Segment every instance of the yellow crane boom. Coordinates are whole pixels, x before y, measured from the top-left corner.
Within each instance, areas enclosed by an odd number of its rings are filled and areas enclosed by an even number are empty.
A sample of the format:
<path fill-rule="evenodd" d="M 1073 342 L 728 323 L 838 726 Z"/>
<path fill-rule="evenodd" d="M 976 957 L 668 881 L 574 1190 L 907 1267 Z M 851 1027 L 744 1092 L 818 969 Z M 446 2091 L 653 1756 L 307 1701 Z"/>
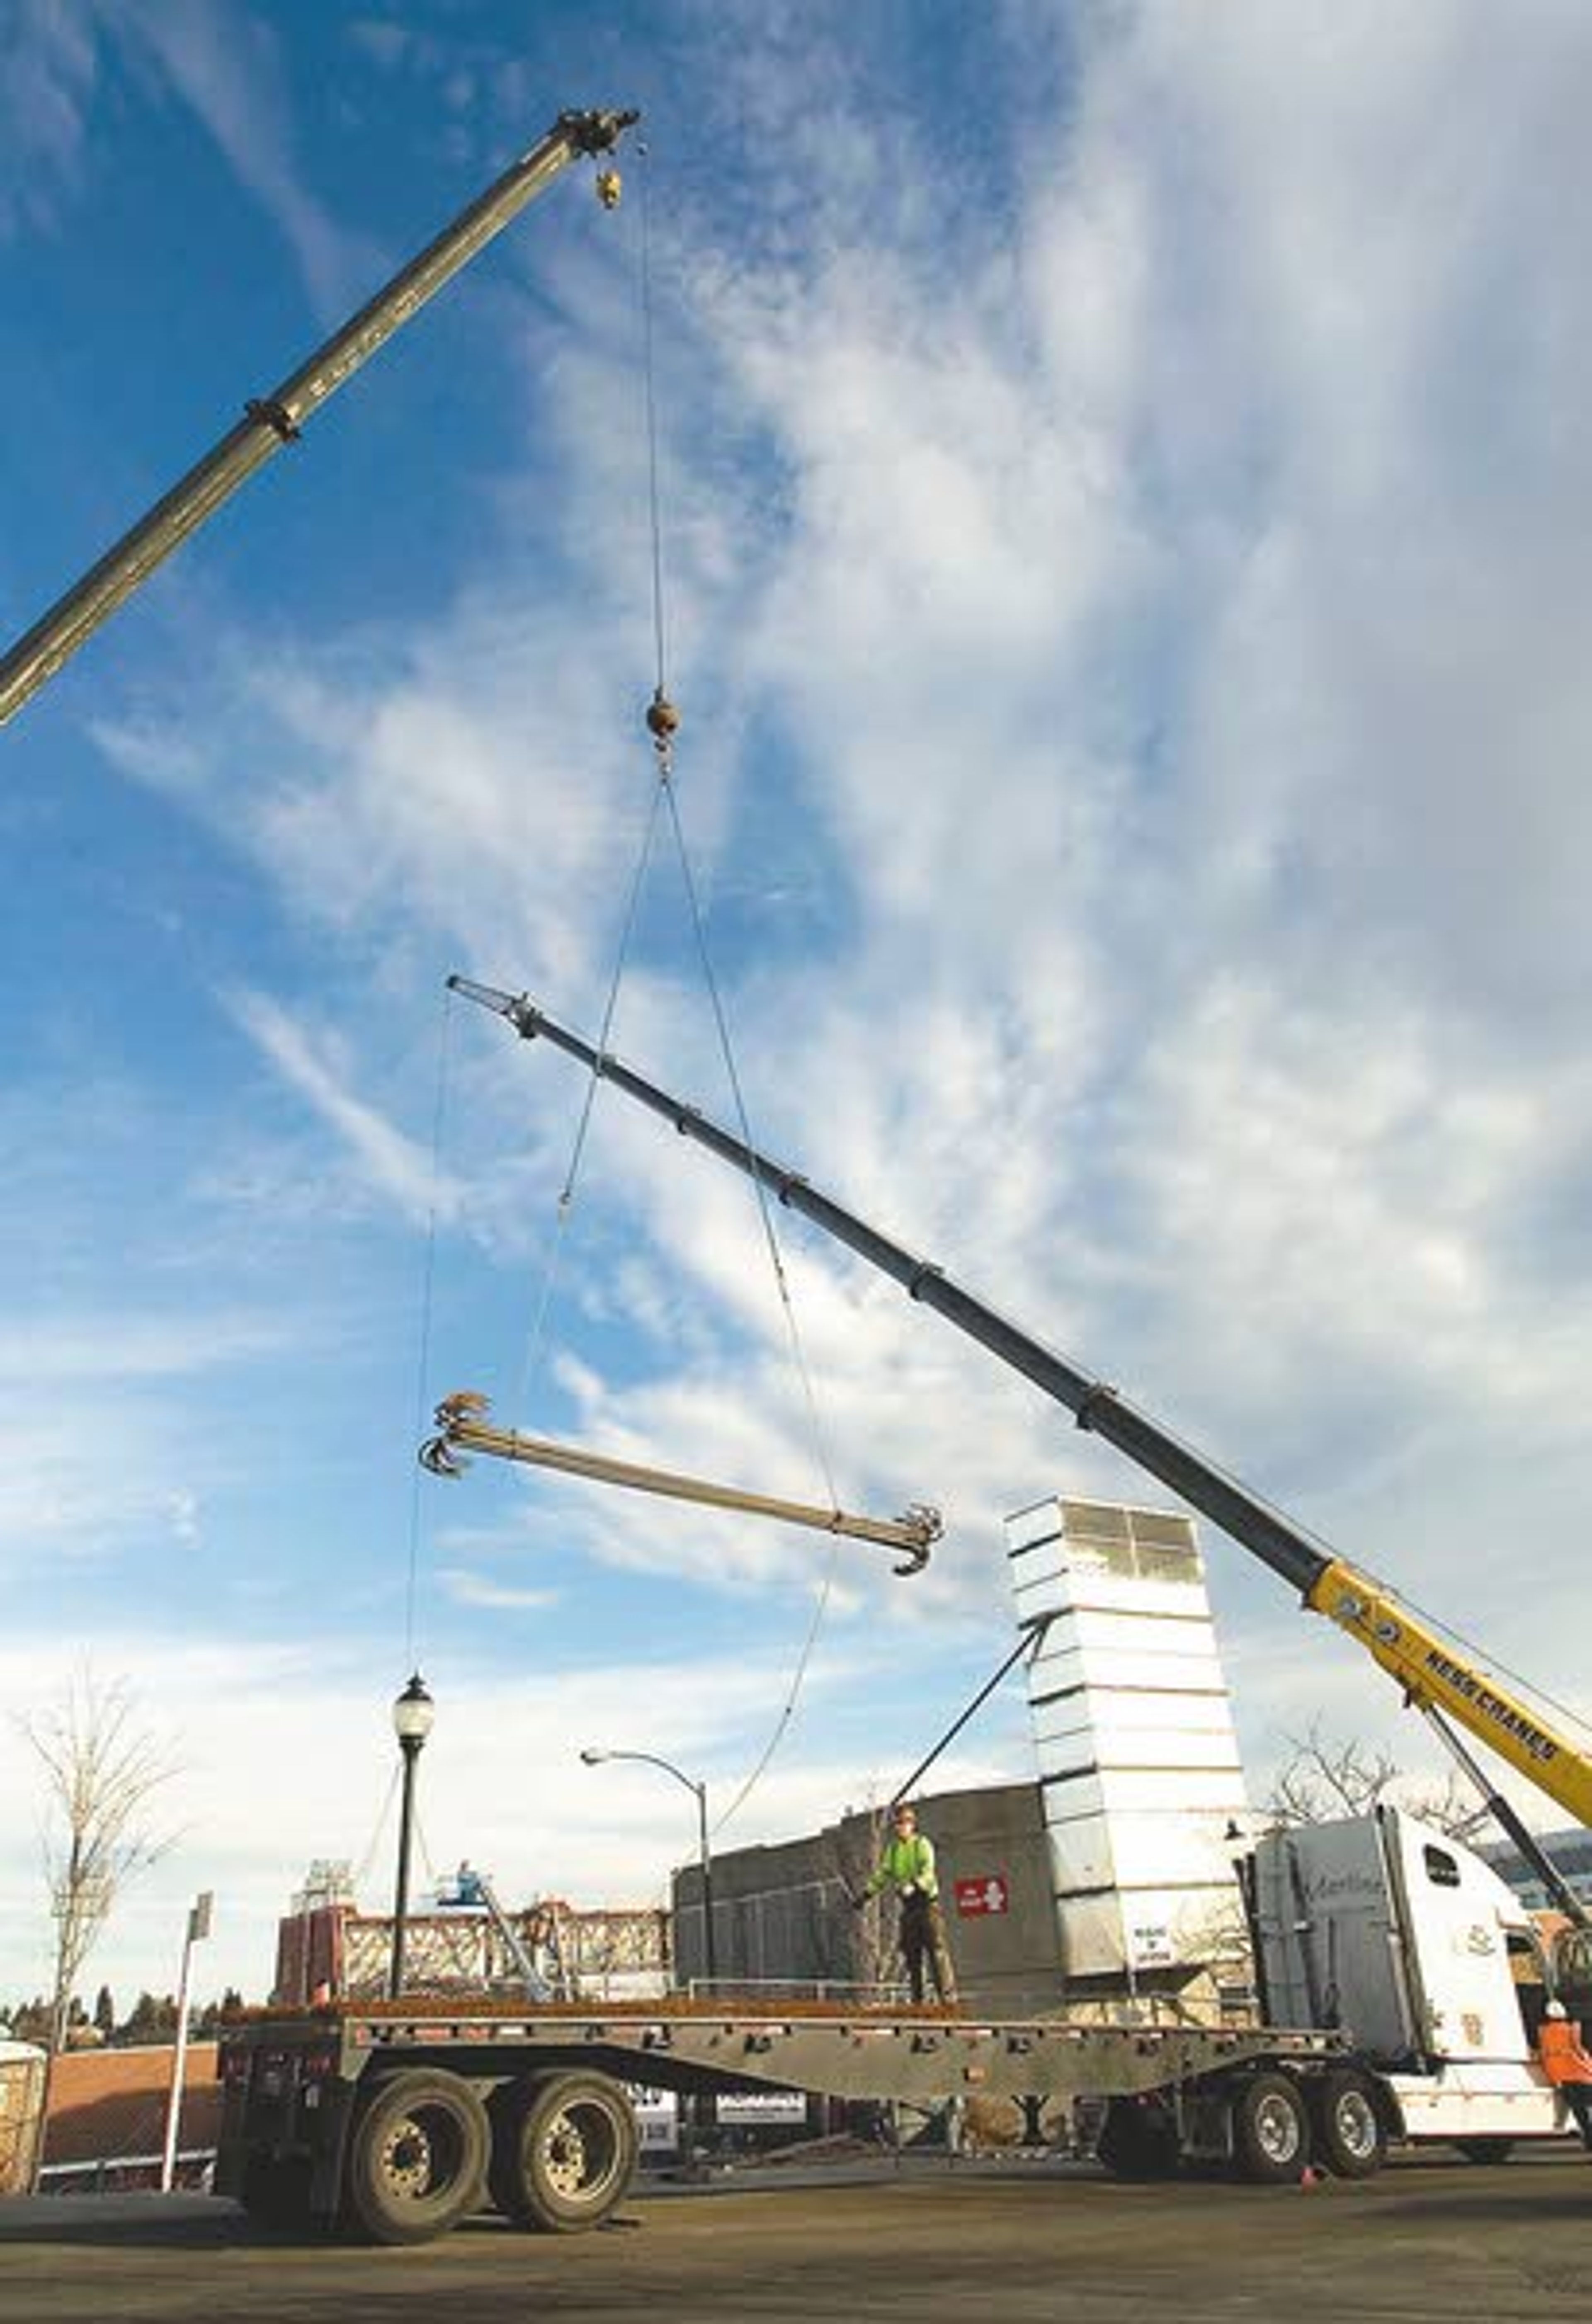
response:
<path fill-rule="evenodd" d="M 1486 1671 L 1467 1660 L 1446 1637 L 1414 1614 L 1390 1589 L 1342 1560 L 1331 1560 L 1304 1595 L 1307 1608 L 1325 1616 L 1353 1638 L 1399 1683 L 1413 1707 L 1448 1713 L 1489 1747 L 1513 1768 L 1544 1791 L 1582 1824 L 1592 1823 L 1592 1757 Z"/>

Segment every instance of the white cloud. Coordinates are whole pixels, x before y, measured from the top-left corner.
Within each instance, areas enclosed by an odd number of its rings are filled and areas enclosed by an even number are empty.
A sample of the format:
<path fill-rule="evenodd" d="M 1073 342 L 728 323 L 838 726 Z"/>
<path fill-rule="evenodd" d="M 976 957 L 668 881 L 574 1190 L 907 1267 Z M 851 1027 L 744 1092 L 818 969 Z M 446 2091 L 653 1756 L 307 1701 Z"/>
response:
<path fill-rule="evenodd" d="M 287 1329 L 278 1318 L 217 1308 L 198 1318 L 189 1312 L 158 1314 L 111 1310 L 78 1315 L 60 1312 L 26 1321 L 14 1312 L 13 1323 L 19 1335 L 0 1348 L 0 1389 L 14 1396 L 24 1389 L 59 1391 L 64 1388 L 190 1378 L 280 1350 Z"/>
<path fill-rule="evenodd" d="M 92 26 L 50 0 L 17 0 L 0 51 L 0 240 L 51 225 L 62 190 L 72 184 L 80 171 L 87 112 L 94 90 L 96 59 Z"/>
<path fill-rule="evenodd" d="M 178 1771 L 158 1803 L 160 1831 L 178 1834 L 170 1852 L 128 1889 L 86 1975 L 123 1986 L 169 1986 L 187 1904 L 201 1886 L 217 1894 L 216 1935 L 197 1971 L 204 1991 L 232 1982 L 260 1997 L 269 1984 L 277 1922 L 312 1857 L 348 1858 L 367 1910 L 384 1910 L 391 1875 L 393 1745 L 386 1696 L 371 1674 L 382 1665 L 363 1641 L 254 1639 L 244 1646 L 189 1627 L 183 1633 L 105 1635 L 95 1663 L 129 1691 L 139 1728 L 161 1736 Z M 779 1680 L 763 1656 L 740 1652 L 728 1660 L 602 1658 L 574 1673 L 529 1669 L 520 1680 L 445 1655 L 426 1666 L 439 1711 L 421 1768 L 418 1885 L 465 1855 L 493 1870 L 501 1894 L 514 1903 L 554 1892 L 586 1904 L 655 1902 L 672 1867 L 694 1854 L 694 1820 L 644 1768 L 582 1766 L 581 1747 L 650 1748 L 712 1772 L 727 1739 L 750 1715 L 759 1719 Z M 0 1992 L 25 1990 L 43 1980 L 47 1931 L 41 1885 L 29 1913 L 33 1844 L 25 1782 L 15 1787 L 0 1848 Z M 826 1814 L 847 1774 L 817 1761 L 770 1788 L 744 1834 L 778 1831 L 790 1813 Z M 57 1656 L 16 1637 L 0 1650 L 0 1683 L 23 1712 L 44 1711 L 59 1693 Z"/>
<path fill-rule="evenodd" d="M 511 1586 L 465 1568 L 445 1567 L 438 1570 L 437 1579 L 446 1591 L 457 1604 L 492 1610 L 513 1611 L 540 1611 L 557 1606 L 562 1593 L 556 1591 Z"/>
<path fill-rule="evenodd" d="M 281 82 L 279 29 L 245 7 L 233 6 L 224 15 L 202 0 L 162 0 L 159 9 L 106 7 L 106 18 L 125 40 L 148 49 L 206 128 L 243 185 L 257 198 L 288 241 L 301 269 L 312 300 L 326 321 L 340 320 L 360 291 L 373 289 L 375 255 L 369 244 L 338 222 L 305 186 L 297 165 L 290 116 Z"/>
<path fill-rule="evenodd" d="M 437 1175 L 432 1157 L 345 1084 L 348 1065 L 333 1040 L 318 1050 L 314 1037 L 267 995 L 241 990 L 226 997 L 226 1004 L 241 1027 L 335 1135 L 352 1160 L 363 1182 L 403 1210 L 413 1220 L 448 1216 L 456 1206 L 456 1191 Z"/>

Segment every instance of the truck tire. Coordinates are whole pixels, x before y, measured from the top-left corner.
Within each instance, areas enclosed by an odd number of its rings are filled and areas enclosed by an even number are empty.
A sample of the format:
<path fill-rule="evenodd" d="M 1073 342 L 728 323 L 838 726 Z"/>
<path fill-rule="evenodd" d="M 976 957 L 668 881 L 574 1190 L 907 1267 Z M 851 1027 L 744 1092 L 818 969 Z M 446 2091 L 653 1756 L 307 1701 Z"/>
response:
<path fill-rule="evenodd" d="M 419 2069 L 385 2075 L 377 2081 L 354 2128 L 346 2171 L 347 2205 L 354 2221 L 373 2241 L 388 2245 L 418 2244 L 446 2233 L 481 2200 L 490 2144 L 486 2110 L 474 2085 L 457 2075 L 440 2070 Z"/>
<path fill-rule="evenodd" d="M 1349 2068 L 1330 2069 L 1310 2089 L 1317 2149 L 1321 2161 L 1334 2176 L 1348 2180 L 1368 2179 L 1382 2168 L 1387 2153 L 1387 2133 L 1374 2088 L 1366 2076 Z"/>
<path fill-rule="evenodd" d="M 498 2092 L 492 2109 L 492 2194 L 501 2212 L 520 2227 L 553 2233 L 578 2233 L 599 2226 L 623 2197 L 637 2159 L 638 2134 L 634 2111 L 623 2087 L 609 2077 L 596 2072 L 556 2072 L 525 2078 Z"/>
<path fill-rule="evenodd" d="M 1311 2156 L 1311 2126 L 1303 2097 L 1297 2084 L 1287 2074 L 1261 2071 L 1238 2084 L 1232 2101 L 1233 2153 L 1239 2174 L 1256 2183 L 1275 2184 L 1299 2181 Z"/>
<path fill-rule="evenodd" d="M 1127 2181 L 1147 2181 L 1172 2178 L 1179 2168 L 1180 2143 L 1175 2118 L 1161 2105 L 1118 2097 L 1110 2100 L 1096 2147 L 1096 2158 L 1111 2175 Z"/>
<path fill-rule="evenodd" d="M 1513 2154 L 1515 2142 L 1508 2136 L 1484 2136 L 1454 2141 L 1458 2152 L 1468 2161 L 1479 2165 L 1497 2165 L 1506 2163 Z"/>

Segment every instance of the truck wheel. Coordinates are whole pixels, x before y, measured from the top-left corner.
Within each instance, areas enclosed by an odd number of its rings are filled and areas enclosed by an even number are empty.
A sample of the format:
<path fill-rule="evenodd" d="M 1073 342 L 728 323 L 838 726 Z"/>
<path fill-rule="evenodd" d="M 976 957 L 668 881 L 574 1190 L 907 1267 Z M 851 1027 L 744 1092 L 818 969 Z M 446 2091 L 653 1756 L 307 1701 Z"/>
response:
<path fill-rule="evenodd" d="M 354 2135 L 347 2170 L 347 2199 L 355 2221 L 373 2241 L 389 2245 L 415 2244 L 441 2236 L 480 2200 L 490 2143 L 485 2107 L 472 2083 L 443 2070 L 413 2070 L 381 2078 L 360 2117 Z"/>
<path fill-rule="evenodd" d="M 1109 2102 L 1096 2147 L 1097 2159 L 1115 2178 L 1142 2181 L 1167 2179 L 1176 2174 L 1179 2163 L 1179 2136 L 1175 2120 L 1164 2107 L 1117 2097 Z"/>
<path fill-rule="evenodd" d="M 247 2162 L 237 2200 L 249 2220 L 260 2227 L 275 2229 L 307 2228 L 309 2218 L 310 2165 L 301 2157 L 278 2158 L 255 2153 Z"/>
<path fill-rule="evenodd" d="M 499 2209 L 518 2226 L 547 2232 L 575 2234 L 595 2227 L 613 2209 L 630 2183 L 639 2140 L 633 2107 L 621 2084 L 602 2074 L 571 2071 L 529 2077 L 500 2092 L 493 2109 L 491 2190 Z"/>
<path fill-rule="evenodd" d="M 1310 2124 L 1302 2093 L 1293 2080 L 1279 2072 L 1262 2072 L 1239 2084 L 1232 2104 L 1234 2156 L 1241 2175 L 1257 2183 L 1278 2183 L 1297 2181 L 1309 2162 L 1311 2152 Z"/>
<path fill-rule="evenodd" d="M 1507 2162 L 1513 2154 L 1515 2141 L 1506 2136 L 1484 2136 L 1454 2141 L 1458 2152 L 1467 2160 L 1477 2165 L 1497 2165 Z"/>
<path fill-rule="evenodd" d="M 1334 2175 L 1348 2180 L 1366 2179 L 1377 2173 L 1386 2158 L 1387 2136 L 1374 2089 L 1364 2075 L 1348 2069 L 1332 2069 L 1311 2090 L 1317 2142 L 1321 2160 Z"/>

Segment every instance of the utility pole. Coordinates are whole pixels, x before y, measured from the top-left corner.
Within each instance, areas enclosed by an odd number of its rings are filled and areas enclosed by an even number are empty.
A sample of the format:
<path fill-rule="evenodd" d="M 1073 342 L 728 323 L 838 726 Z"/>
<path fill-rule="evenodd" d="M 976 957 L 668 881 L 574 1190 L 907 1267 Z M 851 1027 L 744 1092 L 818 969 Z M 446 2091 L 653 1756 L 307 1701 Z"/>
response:
<path fill-rule="evenodd" d="M 189 1914 L 180 1973 L 171 2080 L 168 2102 L 160 2191 L 170 2192 L 174 2177 L 184 2082 L 190 2002 L 191 1963 L 194 1946 L 211 1935 L 214 1892 L 201 1892 Z"/>

